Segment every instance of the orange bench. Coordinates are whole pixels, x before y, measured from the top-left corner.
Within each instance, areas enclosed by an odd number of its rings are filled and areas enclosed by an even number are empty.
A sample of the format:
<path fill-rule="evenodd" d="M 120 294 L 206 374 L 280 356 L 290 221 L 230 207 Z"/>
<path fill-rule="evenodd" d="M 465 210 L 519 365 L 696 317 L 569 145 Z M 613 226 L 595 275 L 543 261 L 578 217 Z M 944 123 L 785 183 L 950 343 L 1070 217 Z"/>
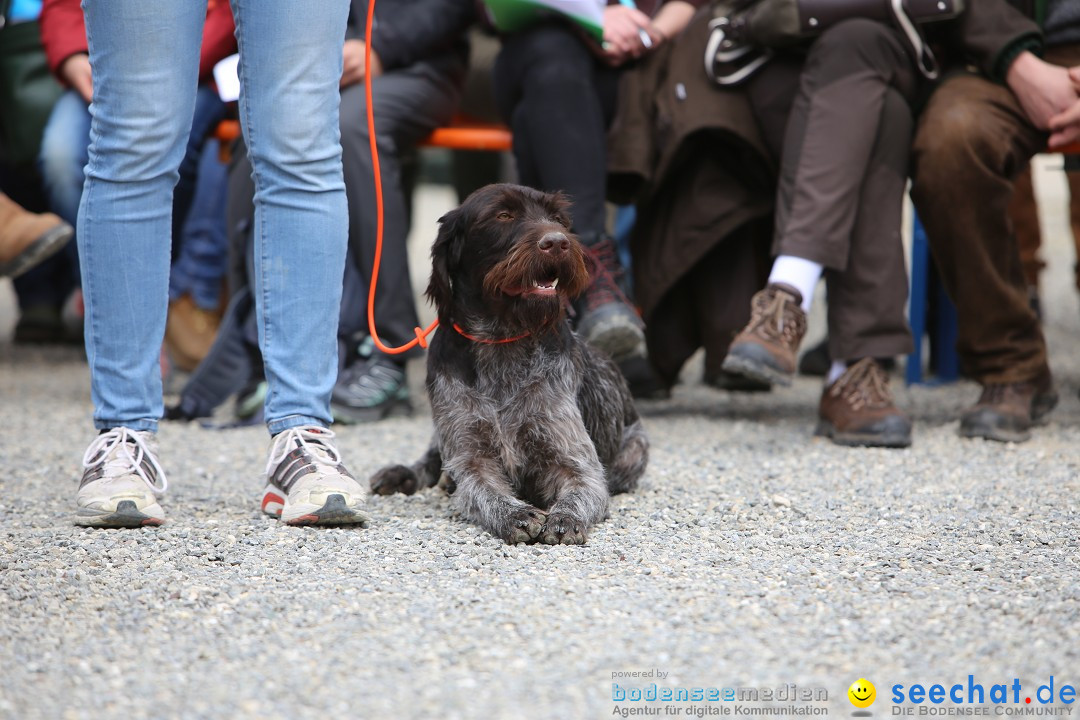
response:
<path fill-rule="evenodd" d="M 448 126 L 438 128 L 420 143 L 420 147 L 435 147 L 456 150 L 464 150 L 502 152 L 512 150 L 512 134 L 508 128 L 498 123 L 489 123 L 472 120 L 464 116 L 456 116 Z M 236 120 L 222 120 L 216 128 L 213 136 L 222 143 L 222 155 L 227 157 L 228 151 L 227 145 L 238 138 L 241 133 L 240 123 Z"/>

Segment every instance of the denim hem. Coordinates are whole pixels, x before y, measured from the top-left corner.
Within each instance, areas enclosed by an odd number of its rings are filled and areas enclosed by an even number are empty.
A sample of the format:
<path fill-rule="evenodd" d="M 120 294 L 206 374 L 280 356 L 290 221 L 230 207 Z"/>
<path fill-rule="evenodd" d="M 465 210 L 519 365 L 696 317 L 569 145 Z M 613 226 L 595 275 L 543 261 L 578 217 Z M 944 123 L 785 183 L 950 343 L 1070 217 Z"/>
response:
<path fill-rule="evenodd" d="M 146 418 L 127 421 L 98 419 L 94 419 L 94 427 L 99 430 L 109 430 L 120 427 L 125 427 L 131 430 L 138 431 L 147 431 L 156 433 L 158 429 L 158 421 Z"/>
<path fill-rule="evenodd" d="M 329 424 L 325 420 L 305 415 L 290 415 L 267 423 L 267 427 L 272 437 L 286 430 L 298 427 L 311 426 L 315 426 L 323 428 L 328 428 Z"/>

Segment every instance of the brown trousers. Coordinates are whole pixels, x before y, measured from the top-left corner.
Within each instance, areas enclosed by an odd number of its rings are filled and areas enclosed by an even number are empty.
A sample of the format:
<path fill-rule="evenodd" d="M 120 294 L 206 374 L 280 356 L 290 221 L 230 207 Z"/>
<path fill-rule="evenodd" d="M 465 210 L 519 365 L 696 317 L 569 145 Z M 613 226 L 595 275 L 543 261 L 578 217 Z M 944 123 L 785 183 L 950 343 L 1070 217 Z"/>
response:
<path fill-rule="evenodd" d="M 886 25 L 867 20 L 847 20 L 819 36 L 804 59 L 773 60 L 748 85 L 748 94 L 766 141 L 781 160 L 773 254 L 805 258 L 824 265 L 828 302 L 829 356 L 844 360 L 907 354 L 913 346 L 905 313 L 908 285 L 900 228 L 910 143 L 914 124 L 910 107 L 921 83 L 898 34 Z"/>
<path fill-rule="evenodd" d="M 1030 381 L 1048 370 L 1046 347 L 1038 319 L 1030 305 L 1016 238 L 1008 212 L 1016 176 L 1027 166 L 1032 155 L 1045 148 L 1047 135 L 1030 124 L 1010 89 L 974 75 L 961 73 L 945 80 L 934 92 L 919 121 L 912 153 L 912 198 L 928 234 L 931 249 L 946 288 L 958 309 L 958 349 L 964 373 L 984 384 Z M 1047 60 L 1062 65 L 1080 64 L 1080 45 L 1047 51 Z"/>

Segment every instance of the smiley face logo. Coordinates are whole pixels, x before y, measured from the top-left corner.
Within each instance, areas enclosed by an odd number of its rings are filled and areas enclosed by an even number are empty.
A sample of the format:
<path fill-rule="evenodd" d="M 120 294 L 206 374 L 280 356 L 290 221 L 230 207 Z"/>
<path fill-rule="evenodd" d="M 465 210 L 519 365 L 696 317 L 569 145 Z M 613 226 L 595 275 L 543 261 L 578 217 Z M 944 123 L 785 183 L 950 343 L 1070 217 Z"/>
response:
<path fill-rule="evenodd" d="M 858 708 L 866 708 L 873 704 L 876 698 L 876 690 L 875 686 L 864 678 L 860 678 L 848 688 L 848 698 L 853 705 Z"/>

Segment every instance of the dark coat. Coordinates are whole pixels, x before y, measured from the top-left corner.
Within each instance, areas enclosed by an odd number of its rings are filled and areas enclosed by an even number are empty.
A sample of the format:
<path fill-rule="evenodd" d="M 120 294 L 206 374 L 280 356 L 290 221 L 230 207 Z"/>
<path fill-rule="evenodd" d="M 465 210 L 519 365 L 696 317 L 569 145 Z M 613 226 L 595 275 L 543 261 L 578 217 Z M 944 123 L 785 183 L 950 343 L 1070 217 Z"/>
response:
<path fill-rule="evenodd" d="M 716 373 L 733 336 L 749 319 L 750 297 L 760 286 L 770 240 L 776 171 L 761 138 L 748 101 L 740 90 L 721 90 L 710 82 L 702 68 L 710 10 L 700 10 L 676 42 L 668 43 L 623 76 L 619 90 L 619 106 L 609 137 L 609 197 L 617 203 L 637 203 L 638 217 L 632 239 L 635 299 L 642 309 L 651 360 L 664 381 L 673 384 L 683 363 L 699 347 L 706 347 L 706 374 Z"/>

